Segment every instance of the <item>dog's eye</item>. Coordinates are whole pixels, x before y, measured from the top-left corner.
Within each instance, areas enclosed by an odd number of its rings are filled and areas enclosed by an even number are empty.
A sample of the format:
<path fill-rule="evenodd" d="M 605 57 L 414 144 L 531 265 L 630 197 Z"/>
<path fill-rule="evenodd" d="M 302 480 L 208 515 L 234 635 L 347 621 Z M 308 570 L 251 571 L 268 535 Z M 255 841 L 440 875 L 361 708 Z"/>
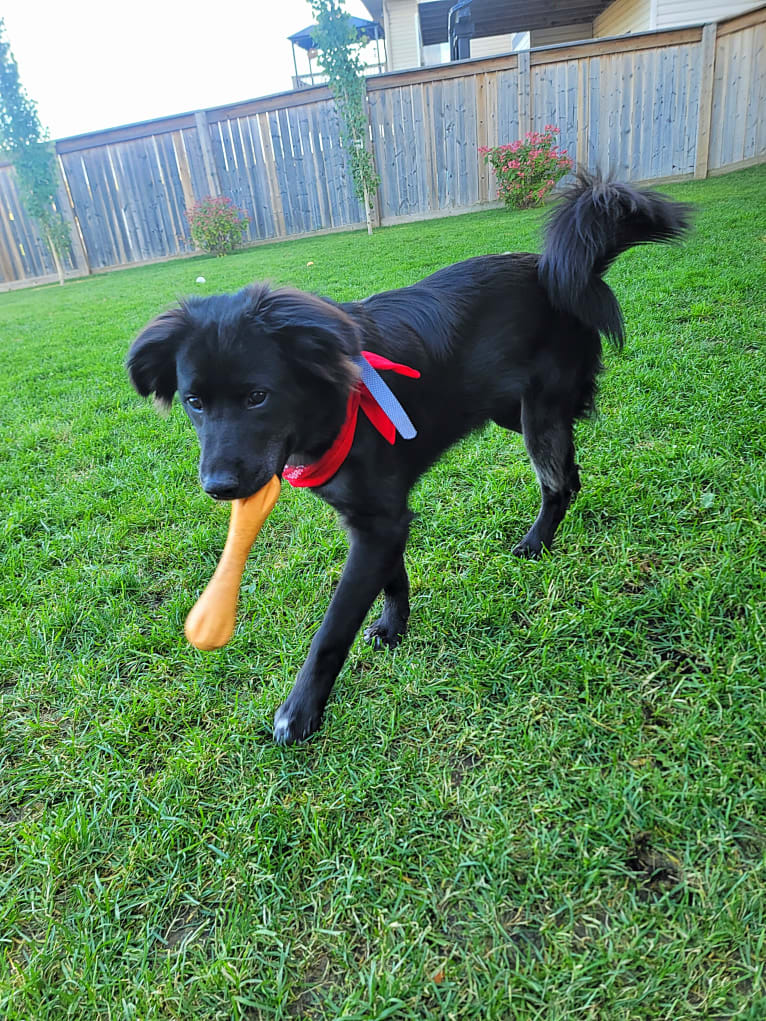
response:
<path fill-rule="evenodd" d="M 203 403 L 201 399 L 195 395 L 191 394 L 186 396 L 186 402 L 189 407 L 193 410 L 200 413 L 203 409 Z"/>
<path fill-rule="evenodd" d="M 268 395 L 267 391 L 259 390 L 255 390 L 248 395 L 247 402 L 247 406 L 251 408 L 260 406 L 264 403 Z"/>

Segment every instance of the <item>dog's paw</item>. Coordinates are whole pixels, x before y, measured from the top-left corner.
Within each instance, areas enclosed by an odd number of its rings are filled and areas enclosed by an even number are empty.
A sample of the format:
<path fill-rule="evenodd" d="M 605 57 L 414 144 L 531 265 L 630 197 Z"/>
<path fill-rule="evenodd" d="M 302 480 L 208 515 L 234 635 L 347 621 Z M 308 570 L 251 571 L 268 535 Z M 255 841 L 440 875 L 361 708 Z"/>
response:
<path fill-rule="evenodd" d="M 392 625 L 381 617 L 366 628 L 363 634 L 364 640 L 376 649 L 386 648 L 394 649 L 402 642 L 406 629 L 406 624 Z"/>
<path fill-rule="evenodd" d="M 534 537 L 527 535 L 513 548 L 512 554 L 523 559 L 539 559 L 544 548 L 542 542 Z"/>
<path fill-rule="evenodd" d="M 319 727 L 322 717 L 321 711 L 312 711 L 308 710 L 300 704 L 292 705 L 289 697 L 275 713 L 273 731 L 274 740 L 277 744 L 286 745 L 305 740 L 313 734 Z"/>

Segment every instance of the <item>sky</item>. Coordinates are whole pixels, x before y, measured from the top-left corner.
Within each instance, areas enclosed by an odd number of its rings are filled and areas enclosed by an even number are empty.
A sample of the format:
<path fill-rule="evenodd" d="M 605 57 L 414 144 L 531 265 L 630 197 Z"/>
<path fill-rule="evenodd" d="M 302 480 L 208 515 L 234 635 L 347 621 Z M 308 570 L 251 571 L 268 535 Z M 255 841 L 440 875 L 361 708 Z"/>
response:
<path fill-rule="evenodd" d="M 1 0 L 0 12 L 25 91 L 36 102 L 41 123 L 54 139 L 263 96 L 290 89 L 293 72 L 292 48 L 286 37 L 314 22 L 308 0 L 214 0 L 208 3 L 192 0 L 135 0 L 125 5 L 102 0 Z M 361 0 L 345 0 L 348 14 L 370 17 Z M 299 72 L 308 69 L 299 63 Z"/>

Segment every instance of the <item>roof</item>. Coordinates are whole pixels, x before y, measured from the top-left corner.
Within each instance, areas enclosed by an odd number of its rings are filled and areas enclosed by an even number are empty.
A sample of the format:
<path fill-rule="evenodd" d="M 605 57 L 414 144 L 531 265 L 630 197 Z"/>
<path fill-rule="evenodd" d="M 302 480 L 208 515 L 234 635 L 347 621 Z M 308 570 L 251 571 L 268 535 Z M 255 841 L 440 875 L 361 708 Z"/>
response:
<path fill-rule="evenodd" d="M 471 15 L 475 26 L 474 37 L 482 37 L 563 26 L 593 21 L 613 0 L 523 0 L 472 0 Z M 448 41 L 448 13 L 457 0 L 430 0 L 430 2 L 421 2 L 418 7 L 423 46 Z"/>
<path fill-rule="evenodd" d="M 353 16 L 349 16 L 357 31 L 357 38 L 382 39 L 384 35 L 382 26 L 377 22 Z M 317 48 L 312 35 L 317 29 L 317 24 L 312 24 L 300 31 L 288 36 L 288 40 L 308 51 Z"/>
<path fill-rule="evenodd" d="M 363 4 L 368 10 L 373 19 L 379 22 L 383 22 L 383 0 L 362 0 Z"/>

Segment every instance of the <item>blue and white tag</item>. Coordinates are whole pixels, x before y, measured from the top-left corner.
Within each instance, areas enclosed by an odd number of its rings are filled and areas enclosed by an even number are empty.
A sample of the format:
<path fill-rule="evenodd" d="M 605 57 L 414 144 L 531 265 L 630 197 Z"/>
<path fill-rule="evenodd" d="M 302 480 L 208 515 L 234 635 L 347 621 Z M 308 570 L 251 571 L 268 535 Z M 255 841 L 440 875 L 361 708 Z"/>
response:
<path fill-rule="evenodd" d="M 414 439 L 417 435 L 417 431 L 396 396 L 379 374 L 361 355 L 353 359 L 361 371 L 361 381 L 389 419 L 403 439 Z"/>

